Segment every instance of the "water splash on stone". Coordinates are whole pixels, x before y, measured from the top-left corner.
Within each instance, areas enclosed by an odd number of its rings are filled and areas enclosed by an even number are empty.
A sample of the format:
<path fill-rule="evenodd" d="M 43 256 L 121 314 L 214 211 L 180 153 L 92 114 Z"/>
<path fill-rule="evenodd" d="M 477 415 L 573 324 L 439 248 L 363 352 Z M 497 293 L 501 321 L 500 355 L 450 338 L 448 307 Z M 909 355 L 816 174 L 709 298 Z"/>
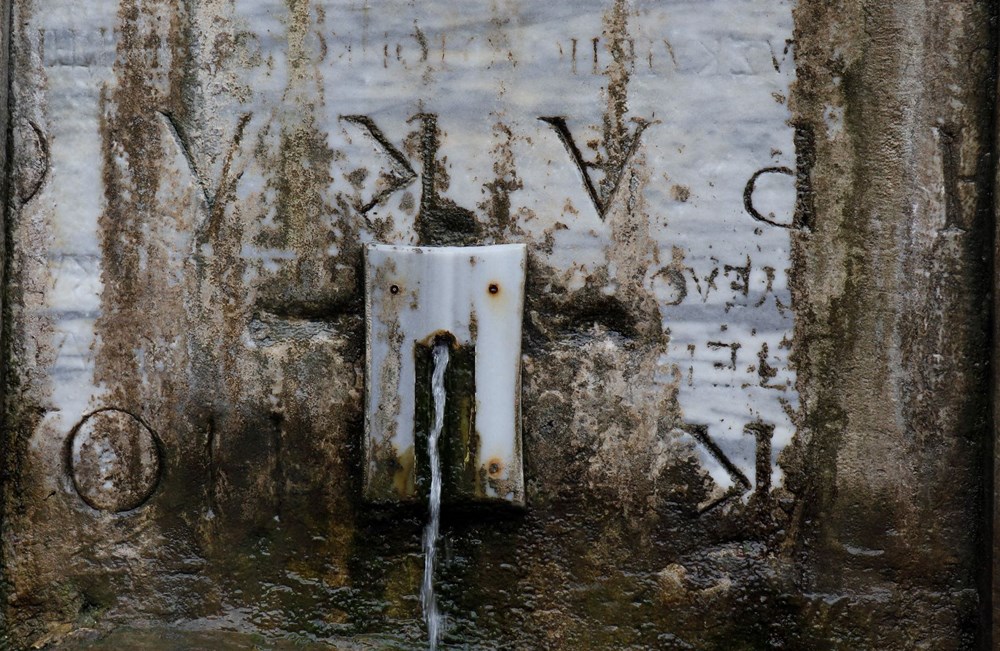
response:
<path fill-rule="evenodd" d="M 436 650 L 440 638 L 443 620 L 438 610 L 433 581 L 436 564 L 437 542 L 439 529 L 442 480 L 438 443 L 444 424 L 446 394 L 444 383 L 444 374 L 449 361 L 450 351 L 447 343 L 439 343 L 434 347 L 433 354 L 434 366 L 431 385 L 434 408 L 434 423 L 428 438 L 428 450 L 431 472 L 431 482 L 429 498 L 429 518 L 423 535 L 424 563 L 424 573 L 421 591 L 421 602 L 429 639 L 429 647 L 432 651 Z"/>

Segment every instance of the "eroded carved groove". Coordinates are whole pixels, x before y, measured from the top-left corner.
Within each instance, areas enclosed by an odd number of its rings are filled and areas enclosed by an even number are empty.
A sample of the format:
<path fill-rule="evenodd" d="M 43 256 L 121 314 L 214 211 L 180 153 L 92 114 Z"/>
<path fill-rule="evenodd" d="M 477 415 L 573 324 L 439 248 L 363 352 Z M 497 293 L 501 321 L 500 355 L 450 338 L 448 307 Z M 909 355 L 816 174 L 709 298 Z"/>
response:
<path fill-rule="evenodd" d="M 693 438 L 708 451 L 711 456 L 722 466 L 734 481 L 734 485 L 722 495 L 699 509 L 699 514 L 705 514 L 715 509 L 728 500 L 751 490 L 752 484 L 745 474 L 728 458 L 718 445 L 709 435 L 707 425 L 685 424 L 684 428 L 674 428 L 674 433 L 685 434 Z"/>
<path fill-rule="evenodd" d="M 604 219 L 612 201 L 617 193 L 627 167 L 639 146 L 642 133 L 652 123 L 643 119 L 632 118 L 636 125 L 627 143 L 627 150 L 619 165 L 613 165 L 610 161 L 604 164 L 599 164 L 587 161 L 575 141 L 564 116 L 548 116 L 537 118 L 553 127 L 581 175 L 585 189 L 600 217 Z M 610 189 L 605 192 L 599 190 L 590 175 L 590 169 L 601 168 L 611 182 L 607 185 Z"/>
<path fill-rule="evenodd" d="M 362 127 L 368 134 L 382 149 L 390 159 L 396 177 L 389 185 L 375 195 L 368 201 L 355 207 L 362 214 L 366 214 L 396 191 L 406 187 L 418 177 L 406 158 L 390 141 L 370 117 L 363 115 L 343 115 L 340 119 Z"/>
<path fill-rule="evenodd" d="M 206 204 L 211 210 L 227 182 L 232 161 L 241 142 L 246 127 L 252 117 L 251 113 L 242 114 L 237 123 L 233 139 L 227 152 L 219 179 L 213 188 L 196 161 L 191 143 L 191 138 L 181 123 L 169 111 L 158 111 L 170 133 L 181 152 L 193 177 L 201 189 Z"/>
<path fill-rule="evenodd" d="M 214 202 L 214 196 L 210 191 L 207 181 L 202 175 L 189 144 L 189 139 L 183 126 L 168 111 L 158 111 L 161 117 L 180 150 L 186 162 L 190 172 L 201 190 L 205 204 L 211 208 Z"/>
<path fill-rule="evenodd" d="M 756 220 L 760 221 L 769 225 L 784 228 L 790 228 L 793 224 L 787 224 L 772 220 L 773 214 L 768 217 L 765 216 L 756 209 L 753 202 L 753 194 L 755 190 L 757 181 L 762 175 L 769 174 L 782 174 L 790 176 L 795 176 L 795 172 L 790 168 L 782 166 L 773 166 L 760 169 L 752 175 L 745 186 L 743 198 L 744 202 L 744 207 L 748 214 Z"/>
<path fill-rule="evenodd" d="M 44 184 L 48 176 L 50 165 L 50 157 L 48 140 L 41 128 L 33 120 L 22 120 L 28 127 L 33 136 L 37 155 L 30 163 L 18 166 L 17 185 L 17 192 L 18 198 L 22 204 L 26 204 L 34 198 Z M 22 152 L 14 151 L 16 157 Z M 25 168 L 32 172 L 28 175 Z"/>
<path fill-rule="evenodd" d="M 473 212 L 440 195 L 437 187 L 439 136 L 437 115 L 421 113 L 410 118 L 410 122 L 419 120 L 421 124 L 420 140 L 423 170 L 421 176 L 422 193 L 416 227 L 421 243 L 429 245 L 466 245 L 474 243 L 479 234 L 479 225 Z"/>

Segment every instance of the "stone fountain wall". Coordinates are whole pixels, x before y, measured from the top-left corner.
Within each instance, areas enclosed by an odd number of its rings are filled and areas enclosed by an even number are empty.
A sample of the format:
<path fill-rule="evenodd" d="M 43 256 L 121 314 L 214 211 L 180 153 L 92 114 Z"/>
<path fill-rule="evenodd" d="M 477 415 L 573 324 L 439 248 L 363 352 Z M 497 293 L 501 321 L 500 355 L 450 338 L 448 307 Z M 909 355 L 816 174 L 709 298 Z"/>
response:
<path fill-rule="evenodd" d="M 474 648 L 987 648 L 991 624 L 993 450 L 990 405 L 996 7 L 986 0 L 762 0 L 409 3 L 335 0 L 21 0 L 3 5 L 10 14 L 3 150 L 6 189 L 3 315 L 2 638 L 12 648 L 79 645 L 105 648 L 286 639 L 367 647 L 420 647 L 421 509 L 365 504 L 361 488 L 365 369 L 362 246 L 372 242 L 436 246 L 524 242 L 529 256 L 522 348 L 525 509 L 445 512 L 438 584 L 450 642 Z"/>

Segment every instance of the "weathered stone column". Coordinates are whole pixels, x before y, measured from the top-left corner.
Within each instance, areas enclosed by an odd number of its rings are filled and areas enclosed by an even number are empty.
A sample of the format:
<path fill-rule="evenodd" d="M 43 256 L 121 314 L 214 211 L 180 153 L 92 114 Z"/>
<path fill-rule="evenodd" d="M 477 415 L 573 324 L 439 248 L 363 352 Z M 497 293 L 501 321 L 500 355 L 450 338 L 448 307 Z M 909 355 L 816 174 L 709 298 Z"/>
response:
<path fill-rule="evenodd" d="M 801 2 L 796 14 L 798 79 L 791 97 L 802 139 L 798 152 L 812 164 L 798 173 L 807 184 L 812 227 L 797 236 L 795 280 L 797 369 L 804 407 L 801 489 L 803 531 L 798 539 L 810 584 L 830 601 L 812 613 L 848 648 L 912 648 L 922 643 L 934 648 L 970 648 L 977 638 L 986 645 L 986 628 L 978 617 L 988 609 L 987 511 L 988 405 L 990 259 L 995 219 L 992 203 L 996 51 L 995 6 L 988 2 Z"/>

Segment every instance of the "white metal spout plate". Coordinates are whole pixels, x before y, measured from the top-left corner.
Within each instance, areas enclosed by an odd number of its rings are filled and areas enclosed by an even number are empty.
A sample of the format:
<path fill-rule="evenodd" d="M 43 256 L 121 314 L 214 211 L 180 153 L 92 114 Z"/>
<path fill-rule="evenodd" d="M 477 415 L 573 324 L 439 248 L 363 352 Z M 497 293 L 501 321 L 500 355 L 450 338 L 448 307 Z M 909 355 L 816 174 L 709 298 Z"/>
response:
<path fill-rule="evenodd" d="M 483 498 L 524 503 L 520 423 L 520 354 L 526 256 L 524 244 L 471 247 L 423 247 L 368 245 L 366 249 L 366 309 L 367 335 L 365 496 L 372 501 L 405 500 L 415 498 L 415 354 L 417 343 L 430 343 L 441 331 L 451 334 L 459 346 L 473 346 L 475 353 L 475 432 L 478 438 L 477 465 Z"/>

